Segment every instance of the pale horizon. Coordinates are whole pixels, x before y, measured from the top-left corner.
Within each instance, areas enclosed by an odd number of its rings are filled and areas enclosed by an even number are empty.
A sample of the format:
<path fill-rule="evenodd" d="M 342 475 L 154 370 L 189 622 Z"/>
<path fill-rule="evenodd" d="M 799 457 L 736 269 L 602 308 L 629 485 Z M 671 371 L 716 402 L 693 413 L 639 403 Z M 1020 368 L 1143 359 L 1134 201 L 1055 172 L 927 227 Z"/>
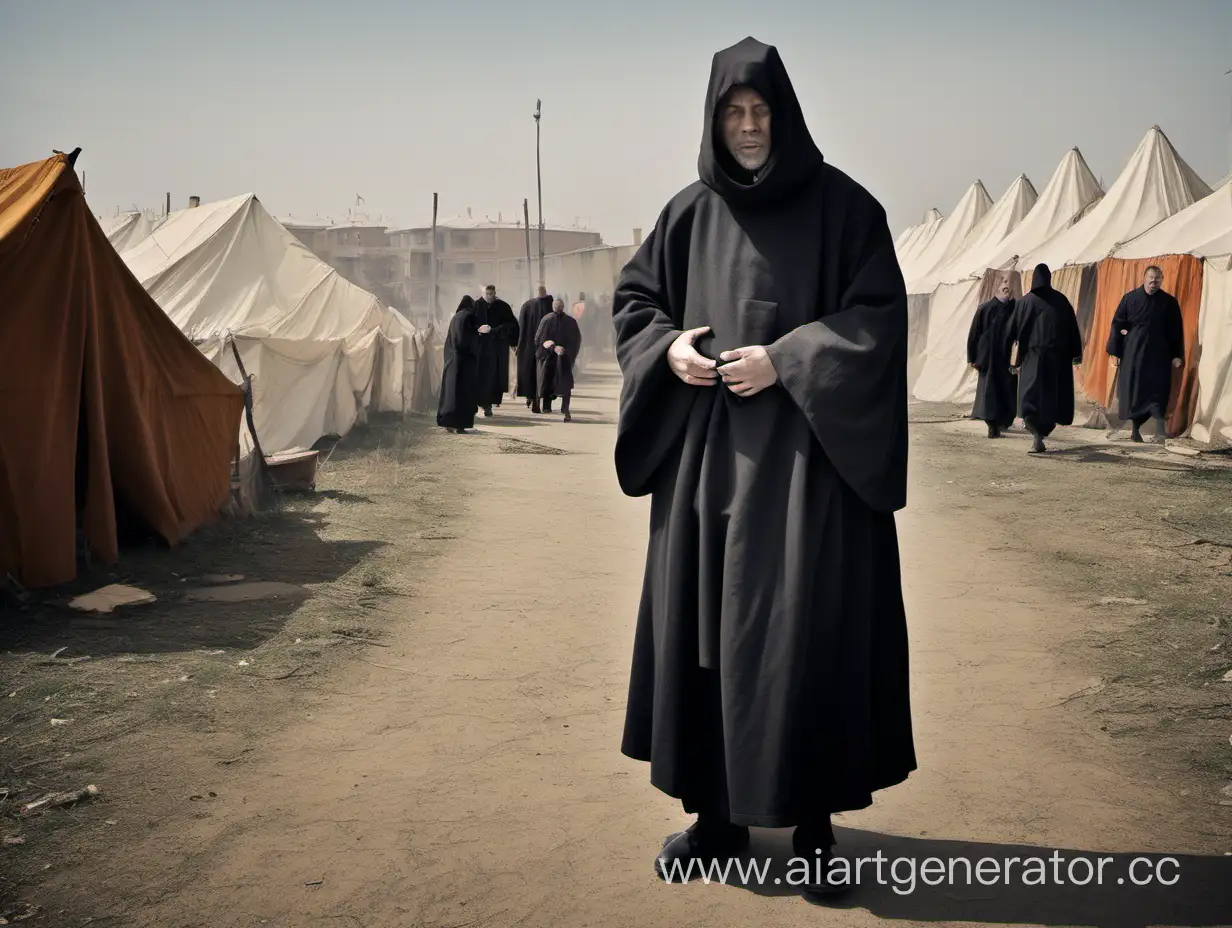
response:
<path fill-rule="evenodd" d="M 513 6 L 473 0 L 444 7 L 377 1 L 345 9 L 322 2 L 194 5 L 127 0 L 95 7 L 71 0 L 9 0 L 0 11 L 0 74 L 6 130 L 0 140 L 0 165 L 11 167 L 79 146 L 89 202 L 100 215 L 136 208 L 161 210 L 167 190 L 177 210 L 194 194 L 207 202 L 251 192 L 277 217 L 345 219 L 356 210 L 397 228 L 430 224 L 433 192 L 439 192 L 441 220 L 467 216 L 520 221 L 524 197 L 537 224 L 534 105 L 542 97 L 544 223 L 596 229 L 611 244 L 628 243 L 635 227 L 648 231 L 673 193 L 694 181 L 706 82 L 712 53 L 750 35 L 779 48 L 822 153 L 881 199 L 895 235 L 934 206 L 946 215 L 977 178 L 996 200 L 1021 172 L 1041 191 L 1064 154 L 1076 145 L 1107 190 L 1151 126 L 1158 124 L 1202 180 L 1215 187 L 1232 169 L 1232 3 L 1192 0 L 1166 16 L 1144 1 L 1036 4 L 1027 20 L 1020 4 L 986 3 L 975 16 L 954 0 L 924 6 L 871 2 L 831 12 L 800 1 L 753 13 L 746 4 L 708 3 L 704 17 L 633 0 L 619 14 L 544 0 Z"/>

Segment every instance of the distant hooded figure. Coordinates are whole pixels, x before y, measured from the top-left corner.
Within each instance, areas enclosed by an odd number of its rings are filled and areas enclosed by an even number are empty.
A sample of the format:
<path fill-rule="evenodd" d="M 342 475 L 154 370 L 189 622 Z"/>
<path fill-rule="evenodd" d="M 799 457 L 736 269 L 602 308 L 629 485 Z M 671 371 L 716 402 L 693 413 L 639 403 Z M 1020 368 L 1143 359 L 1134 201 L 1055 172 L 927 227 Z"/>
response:
<path fill-rule="evenodd" d="M 1016 371 L 1019 377 L 1021 417 L 1034 438 L 1030 453 L 1044 453 L 1046 449 L 1043 439 L 1049 436 L 1057 425 L 1071 425 L 1075 416 L 1073 366 L 1081 363 L 1083 350 L 1081 335 L 1073 307 L 1067 298 L 1051 286 L 1051 272 L 1047 265 L 1041 263 L 1034 269 L 1031 292 L 1020 299 L 1005 333 L 1003 348 L 1008 356 L 1013 344 L 1017 343 Z"/>
<path fill-rule="evenodd" d="M 444 347 L 444 363 L 437 417 L 438 426 L 462 433 L 474 425 L 479 396 L 479 342 L 478 325 L 475 318 L 473 298 L 468 295 L 463 297 L 449 325 Z"/>
<path fill-rule="evenodd" d="M 968 364 L 979 374 L 972 417 L 986 422 L 989 438 L 999 437 L 1002 429 L 1011 426 L 1017 414 L 1018 394 L 1017 378 L 1010 368 L 1009 346 L 1005 343 L 1005 333 L 1016 306 L 1009 282 L 1003 279 L 997 284 L 995 297 L 978 307 L 969 332 L 967 347 Z"/>
<path fill-rule="evenodd" d="M 672 198 L 617 283 L 612 305 L 618 359 L 623 375 L 614 463 L 621 488 L 628 496 L 651 496 L 649 545 L 633 652 L 622 752 L 650 764 L 650 782 L 699 817 L 686 831 L 669 836 L 656 860 L 658 873 L 689 860 L 732 856 L 747 844 L 748 826 L 795 827 L 795 849 L 812 863 L 831 854 L 831 813 L 867 807 L 874 792 L 903 781 L 916 766 L 910 717 L 907 637 L 894 512 L 905 505 L 907 452 L 907 318 L 905 289 L 883 208 L 866 190 L 822 160 L 777 50 L 750 38 L 713 56 L 696 182 Z"/>
<path fill-rule="evenodd" d="M 1164 277 L 1160 267 L 1152 266 L 1145 271 L 1143 286 L 1124 295 L 1114 316 L 1106 349 L 1118 369 L 1119 414 L 1121 419 L 1132 421 L 1132 440 L 1142 442 L 1140 427 L 1150 418 L 1154 418 L 1156 428 L 1155 441 L 1162 443 L 1166 437 L 1165 421 L 1171 392 L 1173 369 L 1183 366 L 1184 352 L 1183 320 L 1179 304 L 1175 297 L 1161 289 Z"/>
<path fill-rule="evenodd" d="M 547 292 L 545 287 L 539 285 L 537 295 L 523 304 L 519 313 L 519 341 L 516 349 L 517 365 L 516 395 L 525 399 L 528 408 L 532 407 L 538 395 L 537 382 L 537 349 L 535 338 L 540 322 L 552 312 L 553 299 Z"/>

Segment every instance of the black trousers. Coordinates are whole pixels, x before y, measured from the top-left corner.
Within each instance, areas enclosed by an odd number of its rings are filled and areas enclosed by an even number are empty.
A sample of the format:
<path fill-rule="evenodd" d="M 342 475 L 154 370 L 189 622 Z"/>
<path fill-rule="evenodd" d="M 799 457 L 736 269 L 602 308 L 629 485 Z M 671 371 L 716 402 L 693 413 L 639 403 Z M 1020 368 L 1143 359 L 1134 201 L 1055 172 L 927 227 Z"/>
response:
<path fill-rule="evenodd" d="M 570 394 L 565 394 L 559 397 L 561 401 L 560 411 L 564 414 L 570 414 Z M 550 396 L 543 399 L 543 413 L 552 413 L 552 402 L 558 397 L 554 396 Z"/>

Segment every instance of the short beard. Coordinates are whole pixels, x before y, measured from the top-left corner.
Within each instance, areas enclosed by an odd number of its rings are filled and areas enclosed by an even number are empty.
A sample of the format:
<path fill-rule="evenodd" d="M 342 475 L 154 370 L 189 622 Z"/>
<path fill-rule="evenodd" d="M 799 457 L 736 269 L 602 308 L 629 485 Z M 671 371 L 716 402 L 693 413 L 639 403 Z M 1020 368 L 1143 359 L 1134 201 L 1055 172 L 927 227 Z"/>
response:
<path fill-rule="evenodd" d="M 769 159 L 769 152 L 765 152 L 758 156 L 752 158 L 740 152 L 729 152 L 738 165 L 745 170 L 755 174 L 762 170 L 765 166 Z"/>

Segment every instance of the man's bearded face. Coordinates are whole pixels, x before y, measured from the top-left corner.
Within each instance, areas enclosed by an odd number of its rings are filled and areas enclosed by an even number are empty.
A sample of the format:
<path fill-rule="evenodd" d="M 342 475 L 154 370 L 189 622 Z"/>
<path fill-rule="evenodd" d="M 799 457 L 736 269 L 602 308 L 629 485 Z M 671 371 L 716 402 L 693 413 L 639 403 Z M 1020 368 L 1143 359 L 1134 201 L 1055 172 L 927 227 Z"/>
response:
<path fill-rule="evenodd" d="M 721 106 L 719 116 L 725 144 L 733 159 L 746 170 L 756 171 L 765 166 L 771 154 L 771 107 L 755 89 L 741 86 L 733 89 Z"/>

